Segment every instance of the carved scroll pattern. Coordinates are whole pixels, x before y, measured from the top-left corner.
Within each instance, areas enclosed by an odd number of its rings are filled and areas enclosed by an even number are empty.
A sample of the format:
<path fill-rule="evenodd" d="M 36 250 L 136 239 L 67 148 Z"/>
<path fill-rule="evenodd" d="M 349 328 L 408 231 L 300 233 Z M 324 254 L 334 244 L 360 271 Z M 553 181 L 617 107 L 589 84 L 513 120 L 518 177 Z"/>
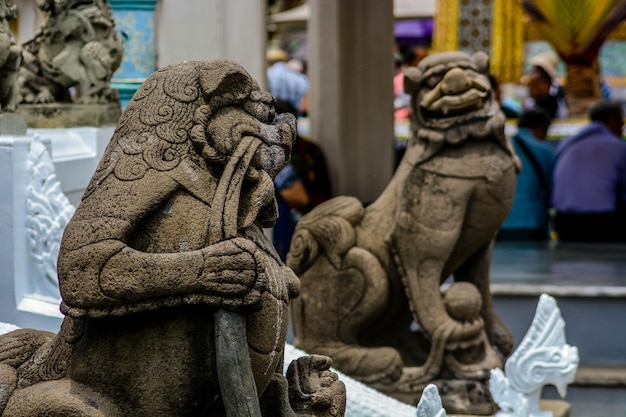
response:
<path fill-rule="evenodd" d="M 149 169 L 168 171 L 176 168 L 184 158 L 189 158 L 197 165 L 204 166 L 204 162 L 192 148 L 196 149 L 198 153 L 211 161 L 224 164 L 229 155 L 208 146 L 211 139 L 206 131 L 208 123 L 219 109 L 230 106 L 240 106 L 257 118 L 262 109 L 267 109 L 261 118 L 263 122 L 269 123 L 274 118 L 273 107 L 267 104 L 269 95 L 258 91 L 258 85 L 250 78 L 235 70 L 224 73 L 219 71 L 221 61 L 210 62 L 185 62 L 178 66 L 175 71 L 162 69 L 153 74 L 138 90 L 119 121 L 115 134 L 103 159 L 86 190 L 85 196 L 89 195 L 111 172 L 118 179 L 127 181 L 141 179 Z M 232 81 L 232 85 L 243 86 L 240 91 L 232 91 L 222 85 Z M 245 77 L 241 81 L 235 77 Z"/>

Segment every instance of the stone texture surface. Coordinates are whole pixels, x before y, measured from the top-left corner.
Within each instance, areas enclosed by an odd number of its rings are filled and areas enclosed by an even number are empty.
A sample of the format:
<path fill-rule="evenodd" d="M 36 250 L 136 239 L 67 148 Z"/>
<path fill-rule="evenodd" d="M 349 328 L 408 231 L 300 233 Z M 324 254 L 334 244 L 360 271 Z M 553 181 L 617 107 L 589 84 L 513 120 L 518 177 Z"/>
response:
<path fill-rule="evenodd" d="M 405 402 L 417 404 L 422 390 L 429 382 L 438 385 L 445 409 L 452 413 L 491 414 L 496 410 L 486 385 L 490 369 L 502 366 L 502 356 L 512 352 L 512 336 L 495 312 L 489 290 L 489 264 L 493 238 L 511 206 L 519 162 L 504 134 L 504 119 L 487 81 L 488 59 L 482 52 L 471 56 L 456 52 L 431 55 L 405 74 L 405 89 L 412 97 L 412 138 L 405 155 L 389 185 L 375 202 L 365 208 L 356 198 L 339 197 L 324 203 L 301 219 L 296 229 L 287 263 L 301 277 L 301 297 L 293 303 L 293 314 L 296 346 L 306 351 L 331 356 L 337 369 Z M 452 274 L 457 282 L 450 286 L 447 295 L 441 295 L 440 284 Z"/>
<path fill-rule="evenodd" d="M 0 135 L 6 135 L 25 136 L 27 132 L 27 124 L 25 118 L 19 114 L 5 112 L 0 114 Z"/>
<path fill-rule="evenodd" d="M 296 130 L 293 116 L 275 114 L 272 95 L 264 93 L 241 66 L 226 60 L 207 62 L 190 61 L 162 68 L 145 81 L 123 114 L 108 148 L 63 236 L 58 263 L 59 280 L 66 317 L 56 337 L 37 337 L 28 352 L 19 356 L 24 338 L 13 332 L 0 337 L 0 376 L 0 390 L 8 398 L 2 416 L 242 416 L 343 416 L 346 390 L 330 369 L 330 358 L 315 355 L 294 360 L 285 378 L 282 374 L 284 344 L 287 332 L 289 300 L 299 294 L 299 279 L 282 263 L 261 228 L 272 225 L 277 214 L 272 177 L 287 163 Z M 229 324 L 243 316 L 244 331 L 226 344 L 221 336 L 230 332 Z M 250 370 L 223 367 L 243 351 Z M 250 373 L 252 386 L 227 386 L 225 381 Z M 236 407 L 258 397 L 250 414 L 231 409 L 225 403 Z"/>

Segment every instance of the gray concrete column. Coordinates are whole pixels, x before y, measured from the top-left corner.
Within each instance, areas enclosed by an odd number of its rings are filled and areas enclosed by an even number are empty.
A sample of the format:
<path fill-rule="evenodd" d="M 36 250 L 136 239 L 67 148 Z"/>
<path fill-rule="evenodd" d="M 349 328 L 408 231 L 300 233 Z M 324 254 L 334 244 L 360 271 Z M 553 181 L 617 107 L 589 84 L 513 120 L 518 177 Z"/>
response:
<path fill-rule="evenodd" d="M 220 58 L 227 58 L 239 63 L 258 81 L 262 89 L 266 89 L 266 64 L 265 55 L 267 34 L 266 29 L 266 0 L 160 0 L 157 6 L 157 66 L 161 67 L 170 63 L 186 60 L 208 60 Z"/>
<path fill-rule="evenodd" d="M 311 11 L 308 29 L 309 59 L 309 71 L 311 83 L 310 102 L 311 130 L 312 137 L 321 144 L 328 159 L 335 194 L 355 196 L 366 202 L 372 202 L 390 181 L 393 167 L 393 2 L 389 0 L 309 0 Z"/>

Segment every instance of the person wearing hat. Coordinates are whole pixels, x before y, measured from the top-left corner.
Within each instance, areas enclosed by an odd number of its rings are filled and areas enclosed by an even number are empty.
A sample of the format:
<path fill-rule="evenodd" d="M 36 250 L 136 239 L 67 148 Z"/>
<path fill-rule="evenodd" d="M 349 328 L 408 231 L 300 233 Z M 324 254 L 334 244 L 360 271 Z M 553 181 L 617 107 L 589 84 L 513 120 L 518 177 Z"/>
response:
<path fill-rule="evenodd" d="M 527 108 L 538 107 L 547 111 L 551 118 L 563 118 L 567 117 L 567 110 L 564 99 L 564 90 L 556 83 L 556 68 L 558 63 L 558 59 L 555 54 L 547 52 L 539 54 L 530 60 L 531 68 L 522 80 L 527 86 L 530 98 L 526 106 Z"/>
<path fill-rule="evenodd" d="M 289 57 L 287 53 L 281 49 L 277 48 L 272 48 L 267 51 L 266 57 L 269 65 L 267 70 L 268 86 L 268 90 L 275 98 L 289 102 L 292 106 L 298 110 L 298 115 L 306 114 L 307 110 L 306 99 L 309 89 L 309 80 L 305 75 L 293 69 L 287 64 Z"/>

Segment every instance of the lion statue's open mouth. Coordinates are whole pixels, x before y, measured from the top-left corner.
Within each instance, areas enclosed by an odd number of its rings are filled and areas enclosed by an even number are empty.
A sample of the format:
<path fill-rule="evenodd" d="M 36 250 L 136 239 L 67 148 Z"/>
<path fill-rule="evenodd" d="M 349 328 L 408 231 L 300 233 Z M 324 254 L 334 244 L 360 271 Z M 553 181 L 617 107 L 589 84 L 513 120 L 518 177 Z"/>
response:
<path fill-rule="evenodd" d="M 489 68 L 488 56 L 483 53 L 477 53 L 471 56 L 461 52 L 446 52 L 425 57 L 417 67 L 410 68 L 405 71 L 405 91 L 411 95 L 413 112 L 412 117 L 413 140 L 421 142 L 424 150 L 416 161 L 425 161 L 437 154 L 446 144 L 457 145 L 470 140 L 495 140 L 513 156 L 513 152 L 504 135 L 505 118 L 500 109 L 499 104 L 491 91 L 488 78 Z M 514 162 L 517 168 L 519 164 L 514 156 Z"/>
<path fill-rule="evenodd" d="M 470 76 L 467 72 L 459 68 L 455 68 L 446 72 L 435 88 L 423 95 L 419 104 L 422 109 L 430 112 L 429 116 L 437 118 L 452 118 L 469 111 L 482 109 L 487 102 L 490 91 L 489 83 L 483 79 Z"/>

